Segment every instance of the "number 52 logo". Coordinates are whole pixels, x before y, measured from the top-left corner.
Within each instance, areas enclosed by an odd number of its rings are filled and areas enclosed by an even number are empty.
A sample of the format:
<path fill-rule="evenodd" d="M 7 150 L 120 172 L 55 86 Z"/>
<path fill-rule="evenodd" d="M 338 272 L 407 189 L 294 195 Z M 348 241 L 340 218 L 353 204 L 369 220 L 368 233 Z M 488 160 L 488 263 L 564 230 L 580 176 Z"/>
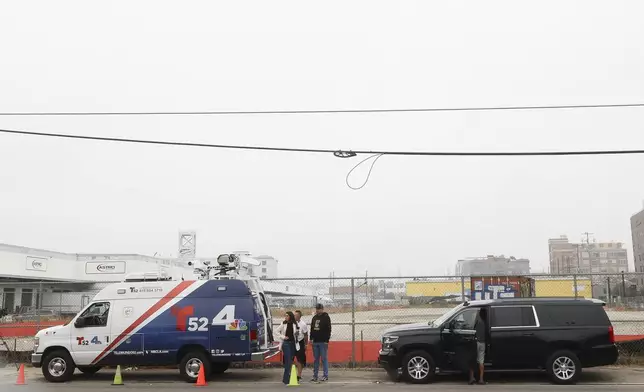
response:
<path fill-rule="evenodd" d="M 234 322 L 235 318 L 235 305 L 226 305 L 219 313 L 210 320 L 206 317 L 188 317 L 187 330 L 190 331 L 208 331 L 208 324 L 213 326 L 222 325 L 226 325 Z"/>

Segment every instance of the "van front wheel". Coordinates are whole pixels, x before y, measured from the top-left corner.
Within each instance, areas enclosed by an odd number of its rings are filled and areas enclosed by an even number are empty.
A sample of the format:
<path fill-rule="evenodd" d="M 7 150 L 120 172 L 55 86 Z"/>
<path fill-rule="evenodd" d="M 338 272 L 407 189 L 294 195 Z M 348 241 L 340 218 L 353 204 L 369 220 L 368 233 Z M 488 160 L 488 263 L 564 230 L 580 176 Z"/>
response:
<path fill-rule="evenodd" d="M 204 376 L 206 379 L 211 373 L 211 364 L 204 352 L 198 351 L 192 351 L 184 355 L 179 364 L 180 374 L 184 380 L 191 383 L 195 383 L 197 381 L 199 373 L 203 366 Z"/>
<path fill-rule="evenodd" d="M 69 353 L 64 350 L 56 350 L 46 355 L 41 366 L 43 375 L 48 382 L 64 382 L 69 381 L 72 377 L 75 369 L 75 365 Z"/>

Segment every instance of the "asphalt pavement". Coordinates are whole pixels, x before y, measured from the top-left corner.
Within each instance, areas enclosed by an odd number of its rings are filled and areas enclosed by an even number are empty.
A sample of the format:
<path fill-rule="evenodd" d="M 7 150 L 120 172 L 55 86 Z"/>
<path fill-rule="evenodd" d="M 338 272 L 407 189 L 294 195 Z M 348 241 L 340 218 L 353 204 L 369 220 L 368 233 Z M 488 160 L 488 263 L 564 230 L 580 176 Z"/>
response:
<path fill-rule="evenodd" d="M 644 368 L 632 368 L 615 367 L 611 368 L 591 369 L 585 370 L 581 381 L 577 386 L 558 386 L 550 384 L 542 373 L 497 373 L 488 375 L 488 386 L 468 386 L 463 377 L 454 375 L 438 376 L 433 384 L 419 386 L 392 382 L 381 369 L 365 370 L 351 370 L 331 369 L 331 380 L 327 383 L 313 384 L 306 382 L 306 377 L 298 388 L 325 390 L 341 389 L 350 392 L 372 392 L 389 391 L 393 388 L 410 392 L 436 388 L 442 391 L 470 391 L 479 389 L 501 391 L 515 391 L 520 388 L 522 392 L 541 391 L 548 392 L 593 390 L 594 391 L 641 391 L 644 386 Z M 26 368 L 26 385 L 15 385 L 17 374 L 15 367 L 0 368 L 0 390 L 32 392 L 67 392 L 71 390 L 99 392 L 113 392 L 120 389 L 136 389 L 172 391 L 185 391 L 190 388 L 205 389 L 224 389 L 228 392 L 237 392 L 255 391 L 259 388 L 264 392 L 270 392 L 286 388 L 281 382 L 281 371 L 277 369 L 232 369 L 221 375 L 212 377 L 207 386 L 199 387 L 181 381 L 176 370 L 130 370 L 124 369 L 122 373 L 125 386 L 111 386 L 115 370 L 107 368 L 92 376 L 77 374 L 71 382 L 62 384 L 47 383 L 38 369 Z M 310 377 L 311 373 L 307 368 L 304 375 Z"/>

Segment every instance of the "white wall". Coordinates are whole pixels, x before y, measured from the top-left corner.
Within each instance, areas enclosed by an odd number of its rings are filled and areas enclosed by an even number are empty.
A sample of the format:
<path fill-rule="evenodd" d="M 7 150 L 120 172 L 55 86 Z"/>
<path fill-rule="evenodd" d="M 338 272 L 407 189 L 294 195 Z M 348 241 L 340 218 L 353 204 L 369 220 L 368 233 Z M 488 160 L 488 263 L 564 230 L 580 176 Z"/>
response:
<path fill-rule="evenodd" d="M 138 255 L 115 255 L 69 254 L 8 245 L 0 244 L 0 277 L 18 279 L 36 282 L 113 282 L 122 281 L 128 274 L 147 272 L 164 271 L 175 279 L 195 279 L 194 273 L 192 268 L 175 259 L 164 259 Z M 265 292 L 280 293 L 291 296 L 317 296 L 316 290 L 306 287 L 299 282 L 280 282 L 262 281 Z M 42 304 L 46 307 L 74 303 L 80 303 L 81 294 L 77 292 L 67 293 L 55 293 L 51 291 L 62 286 L 53 284 L 43 288 L 46 292 Z M 39 283 L 0 283 L 0 297 L 7 288 L 14 289 L 14 307 L 36 305 L 35 294 L 32 304 L 21 304 L 21 290 L 27 288 L 38 289 Z M 271 256 L 261 256 L 257 258 L 263 264 L 255 268 L 257 272 L 252 274 L 258 277 L 265 276 L 270 279 L 276 278 L 278 261 Z M 266 267 L 266 272 L 261 271 Z"/>
<path fill-rule="evenodd" d="M 0 244 L 0 276 L 8 278 L 17 278 L 33 280 L 94 282 L 99 281 L 121 281 L 129 274 L 139 272 L 165 271 L 171 276 L 178 279 L 183 275 L 188 279 L 193 277 L 193 270 L 187 266 L 183 266 L 175 260 L 161 259 L 138 255 L 83 255 L 67 254 L 14 246 Z"/>

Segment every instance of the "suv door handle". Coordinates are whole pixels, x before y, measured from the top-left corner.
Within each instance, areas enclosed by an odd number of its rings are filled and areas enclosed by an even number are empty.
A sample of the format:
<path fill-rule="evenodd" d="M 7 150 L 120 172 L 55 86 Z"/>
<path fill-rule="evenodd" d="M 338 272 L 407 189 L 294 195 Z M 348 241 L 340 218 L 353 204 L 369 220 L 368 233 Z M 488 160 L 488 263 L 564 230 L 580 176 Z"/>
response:
<path fill-rule="evenodd" d="M 521 335 L 526 336 L 534 336 L 534 333 L 530 332 L 525 332 Z"/>

